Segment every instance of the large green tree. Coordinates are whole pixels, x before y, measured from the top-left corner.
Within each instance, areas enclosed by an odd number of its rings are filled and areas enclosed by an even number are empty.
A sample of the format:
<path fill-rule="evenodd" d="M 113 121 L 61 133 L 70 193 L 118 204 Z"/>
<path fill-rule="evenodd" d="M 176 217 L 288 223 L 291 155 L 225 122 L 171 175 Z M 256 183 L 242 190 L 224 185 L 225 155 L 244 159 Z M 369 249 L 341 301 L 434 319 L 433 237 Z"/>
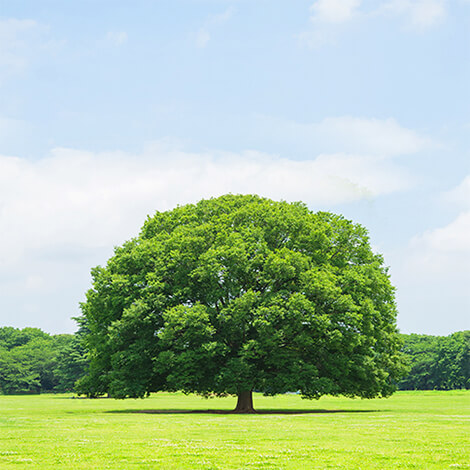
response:
<path fill-rule="evenodd" d="M 371 252 L 366 229 L 339 216 L 326 212 L 313 213 L 302 203 L 276 202 L 256 196 L 226 195 L 148 217 L 139 235 L 118 248 L 105 266 L 92 269 L 93 284 L 82 307 L 82 327 L 87 329 L 86 342 L 91 361 L 88 375 L 80 382 L 79 391 L 90 396 L 105 394 L 120 398 L 140 397 L 157 390 L 193 392 L 206 395 L 238 395 L 236 411 L 253 412 L 252 390 L 269 395 L 299 390 L 304 398 L 317 398 L 324 394 L 355 396 L 367 398 L 391 395 L 403 370 L 399 338 L 397 333 L 394 294 L 382 257 Z"/>

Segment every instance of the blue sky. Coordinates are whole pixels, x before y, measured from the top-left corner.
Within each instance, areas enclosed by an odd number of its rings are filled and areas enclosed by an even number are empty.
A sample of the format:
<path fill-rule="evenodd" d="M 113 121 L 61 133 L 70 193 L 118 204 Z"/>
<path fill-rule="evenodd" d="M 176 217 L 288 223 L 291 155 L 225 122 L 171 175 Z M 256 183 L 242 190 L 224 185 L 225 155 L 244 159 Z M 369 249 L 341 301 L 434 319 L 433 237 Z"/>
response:
<path fill-rule="evenodd" d="M 75 331 L 71 317 L 79 313 L 78 305 L 90 284 L 90 267 L 105 263 L 114 246 L 137 234 L 147 214 L 224 193 L 255 193 L 272 198 L 305 201 L 311 209 L 338 212 L 368 228 L 374 250 L 383 253 L 397 291 L 398 325 L 402 332 L 444 334 L 470 328 L 470 0 L 316 0 L 292 2 L 259 0 L 89 1 L 2 1 L 0 10 L 0 325 L 37 326 L 54 333 Z"/>

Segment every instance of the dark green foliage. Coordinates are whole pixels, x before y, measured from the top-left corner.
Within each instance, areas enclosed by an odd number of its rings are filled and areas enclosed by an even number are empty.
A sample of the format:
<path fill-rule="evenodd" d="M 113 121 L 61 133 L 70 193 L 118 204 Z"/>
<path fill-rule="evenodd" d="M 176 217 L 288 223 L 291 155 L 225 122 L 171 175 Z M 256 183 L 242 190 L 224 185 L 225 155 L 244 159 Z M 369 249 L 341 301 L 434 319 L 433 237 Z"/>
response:
<path fill-rule="evenodd" d="M 6 394 L 17 393 L 39 393 L 43 384 L 49 387 L 50 383 L 53 357 L 52 350 L 52 338 L 48 335 L 40 330 L 35 328 L 26 328 L 22 330 L 7 327 L 0 329 L 0 388 L 1 392 Z"/>
<path fill-rule="evenodd" d="M 325 393 L 365 397 L 386 396 L 392 393 L 403 371 L 400 340 L 396 330 L 396 312 L 393 289 L 381 257 L 371 252 L 366 229 L 330 213 L 312 213 L 301 203 L 275 202 L 255 196 L 235 196 L 229 195 L 177 208 L 148 218 L 139 236 L 118 248 L 105 267 L 92 269 L 93 284 L 82 307 L 82 324 L 89 331 L 84 340 L 91 358 L 89 374 L 79 384 L 79 391 L 90 396 L 140 397 L 157 390 L 194 392 L 202 394 L 238 394 L 257 389 L 268 395 L 299 390 L 304 397 L 317 398 Z"/>
<path fill-rule="evenodd" d="M 86 366 L 85 353 L 80 344 L 78 337 L 73 335 L 49 335 L 36 328 L 25 328 L 21 330 L 10 327 L 2 327 L 0 331 L 0 393 L 7 394 L 30 393 L 39 393 L 45 391 L 71 391 L 76 380 L 84 375 Z"/>
<path fill-rule="evenodd" d="M 88 360 L 87 355 L 82 343 L 83 330 L 81 329 L 74 335 L 58 335 L 54 338 L 65 337 L 66 341 L 56 344 L 56 363 L 53 371 L 55 382 L 54 391 L 74 391 L 76 381 L 84 376 L 88 367 Z"/>
<path fill-rule="evenodd" d="M 407 357 L 411 366 L 409 374 L 400 382 L 399 388 L 403 390 L 434 390 L 470 389 L 470 331 L 466 330 L 447 336 L 435 336 L 411 334 L 402 336 L 404 343 L 403 350 Z"/>

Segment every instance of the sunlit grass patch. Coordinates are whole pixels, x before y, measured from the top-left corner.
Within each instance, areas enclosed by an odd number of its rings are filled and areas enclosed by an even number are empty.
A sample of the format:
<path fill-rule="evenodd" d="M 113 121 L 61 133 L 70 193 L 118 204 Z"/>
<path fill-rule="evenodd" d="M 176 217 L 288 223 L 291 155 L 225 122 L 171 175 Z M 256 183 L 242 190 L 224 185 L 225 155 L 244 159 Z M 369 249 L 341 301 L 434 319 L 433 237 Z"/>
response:
<path fill-rule="evenodd" d="M 234 398 L 206 399 L 190 395 L 160 393 L 143 400 L 75 399 L 65 395 L 18 396 L 0 396 L 0 468 L 14 468 L 122 469 L 126 468 L 193 469 L 420 469 L 470 468 L 470 455 L 468 439 L 470 432 L 470 391 L 449 392 L 400 392 L 386 400 L 358 400 L 324 397 L 318 401 L 303 401 L 296 395 L 285 395 L 272 398 L 255 395 L 255 407 L 261 411 L 269 410 L 268 414 L 240 415 L 213 413 L 206 410 L 231 410 L 235 404 Z M 140 413 L 141 409 L 153 412 Z"/>

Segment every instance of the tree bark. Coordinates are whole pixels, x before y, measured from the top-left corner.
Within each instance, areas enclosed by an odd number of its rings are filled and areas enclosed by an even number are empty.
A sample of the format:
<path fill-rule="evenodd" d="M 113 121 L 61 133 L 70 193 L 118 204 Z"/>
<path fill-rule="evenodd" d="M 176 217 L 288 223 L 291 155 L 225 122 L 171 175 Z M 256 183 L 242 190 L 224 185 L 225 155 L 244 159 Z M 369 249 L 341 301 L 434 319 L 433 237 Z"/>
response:
<path fill-rule="evenodd" d="M 244 391 L 238 393 L 237 399 L 237 403 L 236 407 L 234 411 L 236 413 L 255 413 L 253 406 L 253 398 L 252 391 Z"/>

